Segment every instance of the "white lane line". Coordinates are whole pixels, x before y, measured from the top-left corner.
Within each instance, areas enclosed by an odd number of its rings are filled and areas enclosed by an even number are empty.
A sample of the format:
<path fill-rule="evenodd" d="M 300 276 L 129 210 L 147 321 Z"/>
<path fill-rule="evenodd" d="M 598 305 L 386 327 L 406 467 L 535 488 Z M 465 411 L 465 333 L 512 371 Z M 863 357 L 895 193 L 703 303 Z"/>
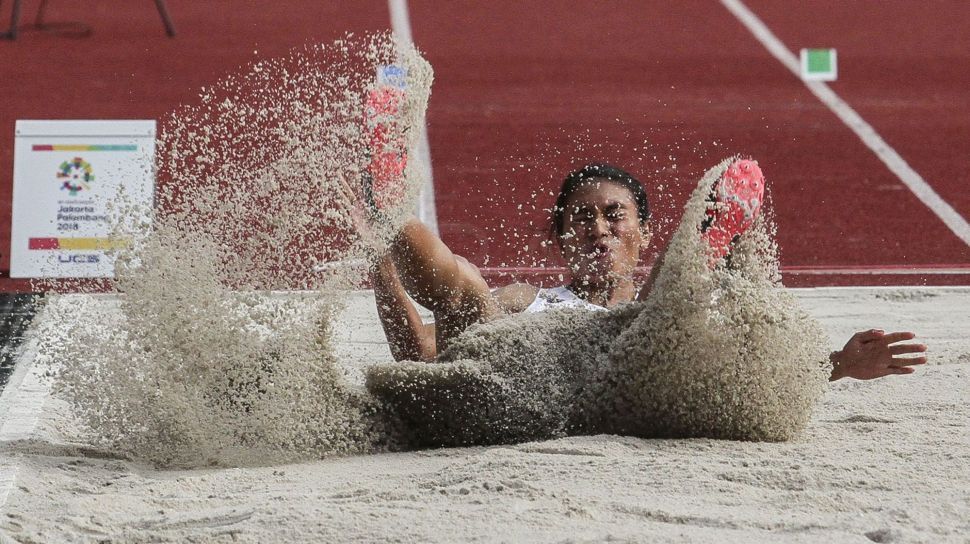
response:
<path fill-rule="evenodd" d="M 843 100 L 822 81 L 803 81 L 809 90 L 846 124 L 908 188 L 966 244 L 970 247 L 970 224 L 934 191 L 918 173 L 863 119 Z M 796 76 L 800 78 L 800 65 L 797 58 L 741 0 L 721 0 L 722 4 L 758 39 L 767 50 Z"/>
<path fill-rule="evenodd" d="M 874 267 L 845 268 L 841 267 L 823 268 L 817 268 L 781 267 L 781 273 L 789 275 L 914 275 L 919 276 L 942 275 L 970 275 L 970 268 L 956 267 Z"/>
<path fill-rule="evenodd" d="M 872 266 L 834 266 L 830 267 L 814 266 L 780 266 L 780 273 L 788 275 L 913 275 L 920 276 L 943 275 L 970 275 L 970 266 L 959 264 L 947 264 L 945 265 L 894 265 Z M 543 276 L 564 276 L 568 274 L 568 269 L 564 267 L 480 267 L 480 272 L 486 276 L 530 275 Z M 635 274 L 646 275 L 652 269 L 648 266 L 638 266 Z"/>
<path fill-rule="evenodd" d="M 431 163 L 430 148 L 427 133 L 426 123 L 420 129 L 417 147 L 417 152 L 420 163 L 424 170 L 426 185 L 422 188 L 419 196 L 417 214 L 419 219 L 437 235 L 439 233 L 434 195 L 433 173 Z M 397 39 L 405 43 L 413 43 L 407 0 L 388 0 L 392 31 Z"/>
<path fill-rule="evenodd" d="M 11 490 L 16 483 L 17 475 L 19 471 L 17 465 L 13 465 L 9 466 L 0 466 L 0 512 L 4 507 L 8 499 Z"/>
<path fill-rule="evenodd" d="M 23 345 L 21 353 L 17 358 L 15 371 L 0 397 L 0 415 L 2 419 L 0 426 L 0 443 L 29 439 L 32 435 L 49 392 L 49 386 L 43 375 L 43 370 L 33 363 L 38 350 L 36 335 L 32 335 Z M 16 484 L 19 467 L 19 455 L 12 455 L 0 461 L 0 511 L 4 508 L 11 492 Z M 33 319 L 41 319 L 40 312 Z"/>

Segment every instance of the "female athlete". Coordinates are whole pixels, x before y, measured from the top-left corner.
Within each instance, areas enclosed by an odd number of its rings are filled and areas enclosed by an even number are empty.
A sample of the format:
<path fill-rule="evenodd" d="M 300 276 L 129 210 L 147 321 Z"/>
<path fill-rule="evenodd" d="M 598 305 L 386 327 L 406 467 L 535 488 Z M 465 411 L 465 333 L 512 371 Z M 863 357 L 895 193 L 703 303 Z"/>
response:
<path fill-rule="evenodd" d="M 476 266 L 451 251 L 433 232 L 415 218 L 409 219 L 371 269 L 379 316 L 395 359 L 431 361 L 460 333 L 473 324 L 520 312 L 536 312 L 564 306 L 600 311 L 648 298 L 664 259 L 658 258 L 645 282 L 638 284 L 633 275 L 642 253 L 651 240 L 648 199 L 641 183 L 626 171 L 604 164 L 591 164 L 566 175 L 553 209 L 554 238 L 571 275 L 567 284 L 549 290 L 520 282 L 491 290 Z M 732 245 L 753 224 L 760 211 L 765 181 L 756 161 L 736 159 L 712 186 L 705 218 L 699 219 L 699 234 L 706 244 L 710 266 L 724 266 L 729 259 Z M 854 334 L 841 350 L 831 353 L 832 380 L 848 377 L 866 379 L 914 372 L 914 366 L 926 363 L 925 351 L 926 345 L 906 342 L 916 337 L 913 332 L 891 332 L 873 329 Z M 425 325 L 408 295 L 433 313 L 434 323 Z M 360 204 L 345 180 L 342 185 L 348 203 Z M 369 228 L 362 219 L 357 228 L 365 231 Z"/>

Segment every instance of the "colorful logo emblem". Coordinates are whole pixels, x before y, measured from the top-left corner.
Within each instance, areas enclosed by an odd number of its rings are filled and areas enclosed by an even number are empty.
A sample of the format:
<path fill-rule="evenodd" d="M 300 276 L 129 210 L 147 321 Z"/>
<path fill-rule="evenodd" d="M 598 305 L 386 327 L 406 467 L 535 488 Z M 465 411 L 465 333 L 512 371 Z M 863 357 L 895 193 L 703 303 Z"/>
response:
<path fill-rule="evenodd" d="M 57 178 L 62 181 L 61 190 L 65 190 L 69 191 L 70 196 L 75 196 L 83 190 L 90 190 L 88 183 L 93 182 L 95 178 L 90 164 L 79 157 L 75 157 L 74 159 L 62 162 L 57 173 Z"/>

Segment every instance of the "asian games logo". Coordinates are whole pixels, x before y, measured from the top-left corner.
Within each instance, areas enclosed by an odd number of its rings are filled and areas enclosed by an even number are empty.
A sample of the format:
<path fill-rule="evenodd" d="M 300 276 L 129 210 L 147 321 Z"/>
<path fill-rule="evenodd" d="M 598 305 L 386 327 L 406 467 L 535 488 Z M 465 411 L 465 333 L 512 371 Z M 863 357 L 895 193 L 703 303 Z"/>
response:
<path fill-rule="evenodd" d="M 67 190 L 72 197 L 84 190 L 90 190 L 88 183 L 93 182 L 95 178 L 91 165 L 80 157 L 75 157 L 74 159 L 62 162 L 57 173 L 57 178 L 62 181 L 61 190 Z"/>

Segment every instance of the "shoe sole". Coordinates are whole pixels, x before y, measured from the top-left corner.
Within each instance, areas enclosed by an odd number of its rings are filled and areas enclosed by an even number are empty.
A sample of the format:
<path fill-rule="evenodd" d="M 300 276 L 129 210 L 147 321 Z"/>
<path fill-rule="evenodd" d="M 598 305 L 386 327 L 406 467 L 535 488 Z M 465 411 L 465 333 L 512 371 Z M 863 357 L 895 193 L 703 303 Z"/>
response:
<path fill-rule="evenodd" d="M 705 219 L 701 223 L 702 238 L 707 245 L 710 264 L 714 265 L 729 254 L 731 245 L 753 225 L 760 213 L 765 185 L 764 176 L 756 161 L 747 159 L 740 159 L 733 162 L 715 183 L 709 196 Z"/>

